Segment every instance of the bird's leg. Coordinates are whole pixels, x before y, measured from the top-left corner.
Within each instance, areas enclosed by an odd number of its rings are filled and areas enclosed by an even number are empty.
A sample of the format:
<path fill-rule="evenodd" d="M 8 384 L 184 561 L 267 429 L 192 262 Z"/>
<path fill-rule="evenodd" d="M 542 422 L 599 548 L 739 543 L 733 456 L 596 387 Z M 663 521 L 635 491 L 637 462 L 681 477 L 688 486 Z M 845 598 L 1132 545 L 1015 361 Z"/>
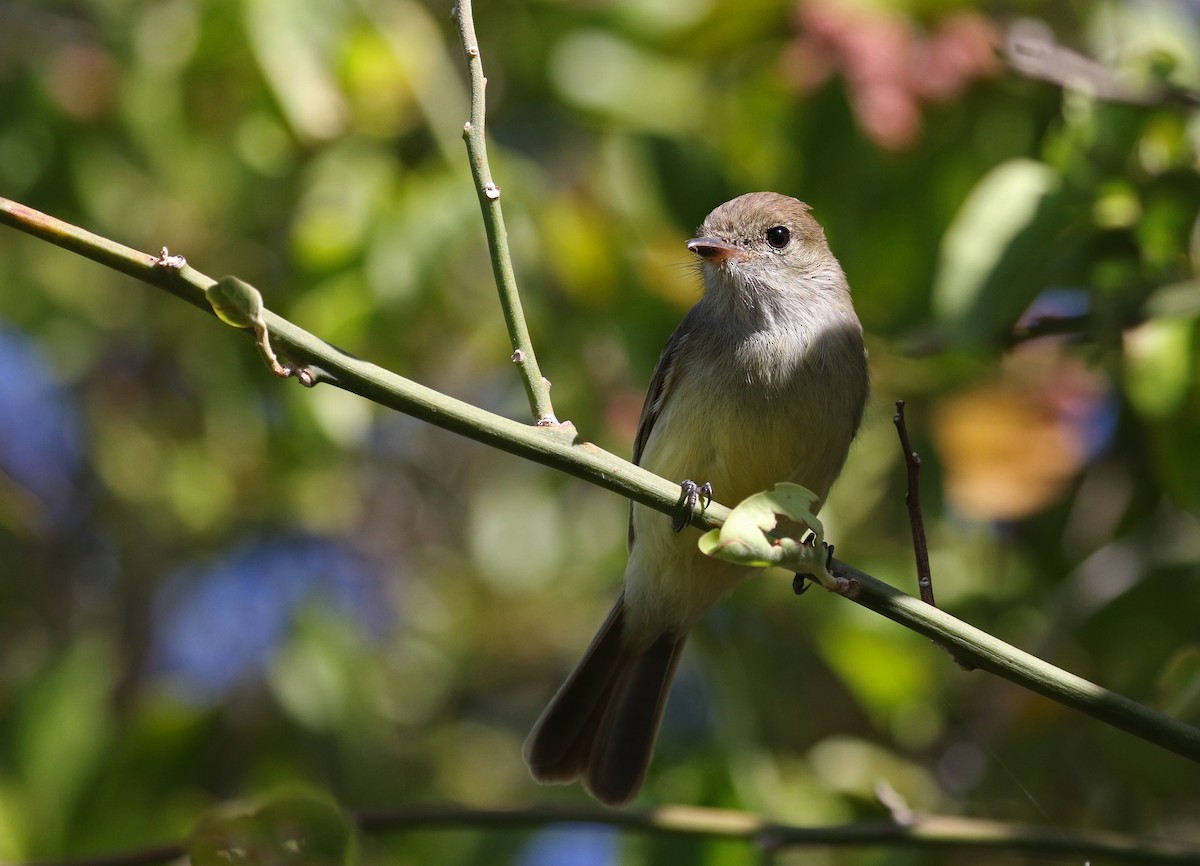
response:
<path fill-rule="evenodd" d="M 690 523 L 698 505 L 702 513 L 712 501 L 713 491 L 711 484 L 707 482 L 702 485 L 698 485 L 693 481 L 686 479 L 681 482 L 681 495 L 678 504 L 680 511 L 673 520 L 672 525 L 675 532 L 680 532 Z"/>

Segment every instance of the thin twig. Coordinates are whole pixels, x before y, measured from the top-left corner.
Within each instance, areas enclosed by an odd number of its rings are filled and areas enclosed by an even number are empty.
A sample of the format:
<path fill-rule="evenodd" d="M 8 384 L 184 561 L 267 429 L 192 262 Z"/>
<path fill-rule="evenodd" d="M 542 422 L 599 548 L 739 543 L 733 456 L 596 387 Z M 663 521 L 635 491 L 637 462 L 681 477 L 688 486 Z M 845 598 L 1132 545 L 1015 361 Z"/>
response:
<path fill-rule="evenodd" d="M 992 851 L 1071 859 L 1074 863 L 1089 857 L 1112 859 L 1127 863 L 1166 864 L 1200 864 L 1200 847 L 1106 832 L 1073 833 L 1049 828 L 949 816 L 911 814 L 907 821 L 872 821 L 823 826 L 803 826 L 774 822 L 756 814 L 731 810 L 670 805 L 647 811 L 609 809 L 597 806 L 478 809 L 453 806 L 418 806 L 359 814 L 354 820 L 359 832 L 368 836 L 443 829 L 530 829 L 548 826 L 585 824 L 614 827 L 627 832 L 707 839 L 740 840 L 765 852 L 801 847 L 852 848 L 879 846 L 925 850 Z M 96 857 L 32 864 L 28 866 L 149 866 L 178 859 L 187 853 L 185 843 Z"/>
<path fill-rule="evenodd" d="M 909 516 L 920 597 L 927 604 L 936 607 L 923 514 L 920 502 L 920 488 L 919 479 L 921 463 L 920 455 L 913 449 L 908 434 L 904 412 L 905 402 L 899 399 L 895 404 L 897 411 L 893 418 L 904 454 L 906 467 L 906 493 L 905 500 Z M 955 654 L 950 646 L 934 641 L 937 645 L 951 655 L 960 668 L 966 671 L 973 670 L 975 666 Z"/>
<path fill-rule="evenodd" d="M 271 335 L 293 361 L 307 365 L 318 383 L 330 384 L 467 437 L 573 475 L 672 516 L 681 494 L 680 486 L 579 439 L 570 425 L 542 429 L 499 416 L 439 393 L 379 367 L 346 354 L 270 311 L 261 312 Z M 951 647 L 956 657 L 1193 761 L 1200 762 L 1200 729 L 1141 705 L 1058 668 L 969 625 L 840 561 L 837 572 L 858 581 L 860 591 L 852 600 L 914 631 Z M 159 258 L 130 249 L 0 197 L 0 221 L 161 288 L 213 314 L 203 292 L 216 281 L 187 265 L 178 270 L 160 266 Z M 715 501 L 693 515 L 692 524 L 700 528 L 718 528 L 729 514 L 729 508 Z"/>
<path fill-rule="evenodd" d="M 536 423 L 543 426 L 558 424 L 549 395 L 550 386 L 538 366 L 523 311 L 509 250 L 501 203 L 501 189 L 493 180 L 488 159 L 485 134 L 486 103 L 485 98 L 486 82 L 479 45 L 476 37 L 470 0 L 458 0 L 454 14 L 457 20 L 470 78 L 471 102 L 470 120 L 464 125 L 463 134 L 485 226 L 493 270 L 513 349 L 512 360 L 521 372 Z"/>
<path fill-rule="evenodd" d="M 1058 829 L 948 816 L 915 815 L 907 822 L 884 821 L 860 822 L 826 826 L 803 826 L 774 822 L 756 814 L 732 810 L 682 806 L 666 806 L 647 811 L 617 810 L 594 806 L 570 807 L 543 807 L 493 810 L 430 806 L 361 815 L 358 823 L 363 832 L 386 832 L 443 827 L 532 827 L 560 824 L 592 824 L 618 827 L 626 831 L 716 839 L 741 839 L 767 852 L 796 847 L 860 847 L 880 845 L 926 849 L 966 849 L 1020 852 L 1077 859 L 1087 856 L 1121 857 L 1123 862 L 1200 864 L 1200 847 L 1110 833 L 1065 833 Z"/>
<path fill-rule="evenodd" d="M 1040 22 L 1022 21 L 1010 27 L 1006 35 L 1005 56 L 1012 68 L 1026 77 L 1043 80 L 1067 88 L 1083 91 L 1101 100 L 1147 106 L 1171 103 L 1192 107 L 1200 105 L 1200 96 L 1197 92 L 1176 86 L 1162 79 L 1140 82 L 1119 74 L 1118 70 L 1058 43 L 1047 26 Z"/>
<path fill-rule="evenodd" d="M 919 591 L 921 599 L 931 605 L 936 606 L 933 589 L 926 536 L 920 502 L 919 474 L 921 465 L 920 455 L 912 448 L 906 427 L 904 409 L 905 403 L 902 399 L 895 402 L 896 412 L 893 418 L 904 454 L 907 471 L 906 475 L 907 485 L 905 500 L 909 516 L 912 535 Z"/>

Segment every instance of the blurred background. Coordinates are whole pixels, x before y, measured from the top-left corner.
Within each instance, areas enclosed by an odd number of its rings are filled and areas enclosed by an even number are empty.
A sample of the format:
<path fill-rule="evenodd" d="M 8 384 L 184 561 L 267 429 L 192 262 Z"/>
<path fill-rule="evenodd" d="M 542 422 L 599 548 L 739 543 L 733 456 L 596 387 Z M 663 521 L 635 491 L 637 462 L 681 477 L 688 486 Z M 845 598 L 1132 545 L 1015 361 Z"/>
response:
<path fill-rule="evenodd" d="M 712 207 L 745 190 L 774 189 L 809 201 L 847 271 L 870 343 L 874 392 L 864 427 L 823 517 L 842 558 L 910 592 L 916 589 L 893 401 L 907 400 L 910 432 L 924 459 L 924 504 L 939 604 L 958 617 L 1138 701 L 1200 724 L 1200 283 L 1200 114 L 1175 89 L 1200 90 L 1200 3 L 1188 0 L 973 3 L 950 0 L 513 0 L 480 4 L 475 16 L 489 84 L 489 141 L 529 323 L 559 414 L 600 446 L 628 456 L 643 393 L 661 347 L 700 289 L 683 242 Z M 77 857 L 177 840 L 219 804 L 302 784 L 356 810 L 440 802 L 481 807 L 587 802 L 578 787 L 535 787 L 519 757 L 526 732 L 609 608 L 623 571 L 627 503 L 617 496 L 326 388 L 308 390 L 272 379 L 247 339 L 163 293 L 6 228 L 0 243 L 0 861 Z M 469 111 L 464 66 L 448 0 L 0 0 L 0 194 L 150 253 L 165 245 L 211 276 L 234 273 L 262 288 L 269 307 L 344 349 L 454 396 L 521 420 L 530 417 L 499 310 L 460 133 Z M 679 803 L 747 809 L 800 825 L 886 818 L 880 784 L 916 810 L 1076 829 L 1122 830 L 1200 843 L 1200 796 L 1194 765 L 980 672 L 964 673 L 927 640 L 823 592 L 794 597 L 787 575 L 764 574 L 711 614 L 690 642 L 640 806 Z M 363 839 L 362 862 L 464 864 L 759 863 L 750 847 L 567 830 L 427 832 Z M 1012 71 L 1001 53 L 1014 25 L 1023 39 L 1054 40 L 1104 63 L 1068 89 Z M 911 852 L 803 850 L 776 862 L 814 864 L 963 862 Z M 1069 334 L 1013 341 L 1012 333 L 1049 318 Z M 1025 863 L 995 854 L 972 863 Z"/>

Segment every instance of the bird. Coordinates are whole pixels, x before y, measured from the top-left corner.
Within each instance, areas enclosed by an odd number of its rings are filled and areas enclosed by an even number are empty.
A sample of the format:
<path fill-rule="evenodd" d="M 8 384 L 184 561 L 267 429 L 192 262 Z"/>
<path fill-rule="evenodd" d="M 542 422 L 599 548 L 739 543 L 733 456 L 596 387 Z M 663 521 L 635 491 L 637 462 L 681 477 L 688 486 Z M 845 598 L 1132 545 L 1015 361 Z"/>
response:
<path fill-rule="evenodd" d="M 816 494 L 815 514 L 842 468 L 864 413 L 869 387 L 867 353 L 846 277 L 809 205 L 773 191 L 744 194 L 714 208 L 685 247 L 698 259 L 704 292 L 668 340 L 649 384 L 633 447 L 633 462 L 663 477 L 680 481 L 688 507 L 712 493 L 731 505 L 782 480 L 800 484 Z M 697 548 L 698 532 L 686 510 L 676 522 L 643 504 L 631 503 L 624 588 L 588 648 L 533 727 L 523 752 L 533 779 L 545 784 L 579 781 L 596 800 L 615 807 L 632 801 L 644 783 L 671 683 L 691 627 L 736 586 L 760 571 L 704 556 Z"/>

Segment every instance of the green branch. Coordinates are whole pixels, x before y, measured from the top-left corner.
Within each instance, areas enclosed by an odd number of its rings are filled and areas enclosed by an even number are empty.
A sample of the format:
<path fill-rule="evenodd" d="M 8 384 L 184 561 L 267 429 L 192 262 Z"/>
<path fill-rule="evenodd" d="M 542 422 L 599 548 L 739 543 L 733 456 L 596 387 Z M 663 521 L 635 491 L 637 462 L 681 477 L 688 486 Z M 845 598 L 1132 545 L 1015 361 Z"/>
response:
<path fill-rule="evenodd" d="M 856 602 L 942 645 L 952 653 L 956 661 L 966 662 L 1188 759 L 1200 763 L 1200 729 L 1133 701 L 1044 661 L 856 569 L 839 563 L 839 570 L 844 576 L 857 580 L 859 587 Z"/>
<path fill-rule="evenodd" d="M 294 363 L 307 365 L 314 381 L 332 385 L 491 446 L 560 470 L 668 514 L 676 514 L 681 487 L 580 439 L 571 425 L 540 427 L 522 424 L 454 399 L 367 362 L 348 355 L 279 316 L 264 310 L 262 314 L 271 336 Z M 1200 729 L 1172 718 L 1051 665 L 847 565 L 837 563 L 839 572 L 858 581 L 859 591 L 854 601 L 951 649 L 957 658 L 1193 761 L 1200 762 Z M 0 197 L 0 221 L 165 290 L 212 314 L 204 292 L 217 282 L 186 265 L 179 269 L 164 264 L 164 260 L 126 247 Z M 692 523 L 700 528 L 719 528 L 730 510 L 716 502 L 694 516 Z"/>
<path fill-rule="evenodd" d="M 262 310 L 272 341 L 295 363 L 309 366 L 316 382 L 330 384 L 480 442 L 560 470 L 667 513 L 673 513 L 681 495 L 680 487 L 579 438 L 571 424 L 538 427 L 518 422 L 460 401 L 345 353 L 276 314 Z M 218 281 L 186 265 L 176 268 L 164 263 L 162 258 L 134 250 L 0 196 L 0 222 L 13 227 L 167 291 L 206 312 L 214 314 L 206 293 Z M 694 523 L 707 529 L 719 526 L 729 509 L 714 503 L 705 515 L 697 514 Z"/>
<path fill-rule="evenodd" d="M 507 237 L 500 200 L 502 191 L 492 178 L 487 153 L 485 134 L 485 93 L 487 80 L 484 75 L 481 55 L 475 31 L 470 0 L 458 0 L 455 11 L 470 78 L 471 103 L 470 120 L 464 126 L 463 133 L 484 221 L 493 270 L 513 349 L 512 360 L 521 372 L 536 422 L 541 426 L 557 424 L 549 394 L 550 384 L 543 376 L 538 365 L 525 320 L 507 242 Z"/>

